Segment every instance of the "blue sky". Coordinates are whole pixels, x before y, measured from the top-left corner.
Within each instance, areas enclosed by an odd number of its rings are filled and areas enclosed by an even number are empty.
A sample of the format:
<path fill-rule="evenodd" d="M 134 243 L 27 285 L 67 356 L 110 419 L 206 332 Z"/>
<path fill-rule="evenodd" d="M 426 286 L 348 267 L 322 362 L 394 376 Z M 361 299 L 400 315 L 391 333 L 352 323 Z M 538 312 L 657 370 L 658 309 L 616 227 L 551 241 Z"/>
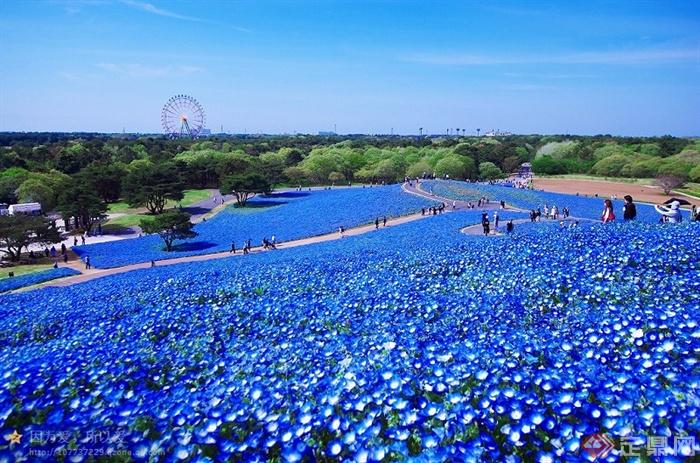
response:
<path fill-rule="evenodd" d="M 207 110 L 207 126 L 214 131 L 284 133 L 336 130 L 342 133 L 415 133 L 422 127 L 429 133 L 444 133 L 447 128 L 498 129 L 521 133 L 554 133 L 644 135 L 700 135 L 700 1 L 517 1 L 323 1 L 45 0 L 0 0 L 0 130 L 53 131 L 160 132 L 160 110 L 169 97 L 182 92 L 194 96 Z"/>

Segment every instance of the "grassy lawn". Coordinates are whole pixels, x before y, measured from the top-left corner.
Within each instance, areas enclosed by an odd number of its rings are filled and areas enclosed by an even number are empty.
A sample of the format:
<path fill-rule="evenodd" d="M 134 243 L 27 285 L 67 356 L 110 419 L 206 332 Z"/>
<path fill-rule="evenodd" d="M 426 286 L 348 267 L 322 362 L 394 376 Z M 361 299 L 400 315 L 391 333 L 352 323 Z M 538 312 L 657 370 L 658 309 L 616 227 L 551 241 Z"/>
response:
<path fill-rule="evenodd" d="M 690 183 L 686 183 L 684 187 L 677 190 L 678 191 L 691 196 L 698 198 L 700 198 L 700 183 L 696 183 L 688 182 Z"/>
<path fill-rule="evenodd" d="M 116 202 L 108 205 L 108 213 L 120 213 L 125 212 L 131 209 L 129 205 L 125 202 Z"/>
<path fill-rule="evenodd" d="M 12 271 L 17 276 L 33 273 L 40 271 L 45 270 L 52 268 L 52 264 L 32 264 L 30 265 L 19 265 L 12 267 L 7 267 L 0 269 L 0 280 L 8 278 L 8 272 Z"/>
<path fill-rule="evenodd" d="M 141 219 L 149 217 L 148 213 L 144 212 L 139 212 L 138 208 L 131 208 L 126 202 L 117 202 L 109 205 L 108 213 L 119 213 L 124 215 L 113 218 L 106 222 L 103 228 L 108 232 L 139 225 Z M 209 190 L 185 190 L 183 200 L 179 202 L 172 201 L 168 201 L 165 207 L 168 208 L 174 207 L 180 204 L 184 207 L 194 204 L 212 197 Z"/>
<path fill-rule="evenodd" d="M 172 207 L 176 206 L 180 204 L 184 207 L 186 207 L 212 197 L 209 190 L 185 190 L 183 200 L 179 202 L 169 201 L 166 203 L 166 207 Z"/>
<path fill-rule="evenodd" d="M 146 214 L 135 213 L 133 214 L 128 214 L 108 220 L 103 227 L 104 231 L 108 231 L 121 228 L 125 228 L 137 225 L 139 225 L 141 219 L 149 216 Z"/>

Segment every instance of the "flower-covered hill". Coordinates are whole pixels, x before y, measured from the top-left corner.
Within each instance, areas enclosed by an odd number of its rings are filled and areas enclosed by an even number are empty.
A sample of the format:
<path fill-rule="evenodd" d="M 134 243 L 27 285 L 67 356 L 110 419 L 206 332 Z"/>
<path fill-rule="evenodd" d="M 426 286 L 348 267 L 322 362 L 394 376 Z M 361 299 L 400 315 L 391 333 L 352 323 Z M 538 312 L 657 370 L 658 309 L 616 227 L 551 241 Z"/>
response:
<path fill-rule="evenodd" d="M 422 207 L 428 207 L 435 202 L 404 193 L 399 185 L 392 186 L 365 188 L 359 187 L 297 192 L 276 193 L 271 195 L 252 199 L 246 208 L 229 207 L 212 218 L 194 226 L 199 236 L 192 240 L 179 244 L 174 252 L 164 252 L 161 239 L 156 234 L 133 239 L 78 246 L 73 248 L 80 257 L 89 256 L 94 267 L 107 268 L 149 261 L 228 250 L 234 240 L 240 250 L 245 240 L 251 239 L 254 245 L 259 245 L 264 237 L 270 238 L 274 234 L 278 242 L 286 241 L 334 232 L 341 226 L 348 228 L 372 222 L 378 217 L 394 217 L 419 212 Z"/>
<path fill-rule="evenodd" d="M 54 279 L 80 274 L 81 273 L 71 268 L 63 267 L 62 268 L 52 269 L 48 269 L 15 277 L 0 279 L 0 293 L 9 291 L 24 287 L 30 286 Z"/>
<path fill-rule="evenodd" d="M 666 226 L 637 223 L 560 229 L 549 224 L 518 225 L 514 235 L 491 238 L 465 236 L 456 230 L 476 220 L 479 213 L 453 213 L 338 241 L 238 258 L 141 270 L 64 288 L 55 288 L 4 297 L 0 311 L 1 431 L 65 430 L 79 437 L 94 429 L 126 432 L 123 442 L 104 443 L 114 451 L 122 444 L 138 460 L 161 450 L 168 460 L 217 461 L 225 460 L 290 461 L 321 459 L 365 461 L 451 460 L 476 461 L 585 461 L 580 439 L 603 430 L 614 437 L 652 435 L 698 435 L 700 338 L 700 228 L 695 224 Z M 8 458 L 26 459 L 31 443 L 3 450 Z M 68 445 L 48 442 L 41 449 Z M 678 450 L 687 456 L 693 449 L 686 446 Z"/>
<path fill-rule="evenodd" d="M 421 188 L 427 192 L 431 192 L 438 196 L 451 199 L 476 202 L 481 198 L 485 197 L 492 201 L 503 201 L 512 206 L 528 210 L 543 209 L 546 204 L 549 208 L 556 205 L 561 213 L 562 208 L 567 207 L 571 211 L 571 215 L 577 217 L 598 220 L 602 216 L 604 198 L 596 198 L 567 194 L 555 193 L 538 190 L 521 189 L 505 186 L 449 180 L 428 180 L 422 182 Z M 659 216 L 650 205 L 637 204 L 638 220 L 654 223 L 658 221 Z M 620 221 L 622 218 L 624 201 L 620 198 L 613 201 L 615 213 Z M 685 211 L 686 219 L 689 214 Z"/>

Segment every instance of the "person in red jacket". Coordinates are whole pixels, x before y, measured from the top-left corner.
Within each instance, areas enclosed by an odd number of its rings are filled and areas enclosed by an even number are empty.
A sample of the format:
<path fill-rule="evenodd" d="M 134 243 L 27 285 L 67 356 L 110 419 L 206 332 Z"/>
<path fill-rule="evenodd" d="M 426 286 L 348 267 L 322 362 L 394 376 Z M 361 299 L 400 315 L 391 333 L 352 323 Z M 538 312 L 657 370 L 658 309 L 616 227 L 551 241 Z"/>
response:
<path fill-rule="evenodd" d="M 602 222 L 605 223 L 613 222 L 615 219 L 615 214 L 614 214 L 612 201 L 610 199 L 606 199 L 604 202 L 604 210 L 602 216 Z"/>

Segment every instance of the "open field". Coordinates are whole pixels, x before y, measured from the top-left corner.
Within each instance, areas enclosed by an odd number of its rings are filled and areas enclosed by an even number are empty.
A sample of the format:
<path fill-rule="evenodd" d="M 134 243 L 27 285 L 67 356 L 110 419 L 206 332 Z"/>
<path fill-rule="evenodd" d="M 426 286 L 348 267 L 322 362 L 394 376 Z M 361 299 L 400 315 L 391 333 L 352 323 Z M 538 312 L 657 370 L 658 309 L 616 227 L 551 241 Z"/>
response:
<path fill-rule="evenodd" d="M 630 194 L 637 202 L 645 202 L 655 204 L 660 204 L 667 200 L 670 196 L 664 195 L 661 189 L 648 184 L 644 181 L 633 183 L 621 181 L 611 181 L 588 178 L 584 179 L 576 178 L 562 178 L 536 177 L 534 180 L 534 188 L 555 192 L 593 196 L 597 194 L 601 198 L 607 198 L 615 194 L 619 199 L 625 195 Z M 690 202 L 700 206 L 700 198 L 692 197 L 684 197 Z"/>

